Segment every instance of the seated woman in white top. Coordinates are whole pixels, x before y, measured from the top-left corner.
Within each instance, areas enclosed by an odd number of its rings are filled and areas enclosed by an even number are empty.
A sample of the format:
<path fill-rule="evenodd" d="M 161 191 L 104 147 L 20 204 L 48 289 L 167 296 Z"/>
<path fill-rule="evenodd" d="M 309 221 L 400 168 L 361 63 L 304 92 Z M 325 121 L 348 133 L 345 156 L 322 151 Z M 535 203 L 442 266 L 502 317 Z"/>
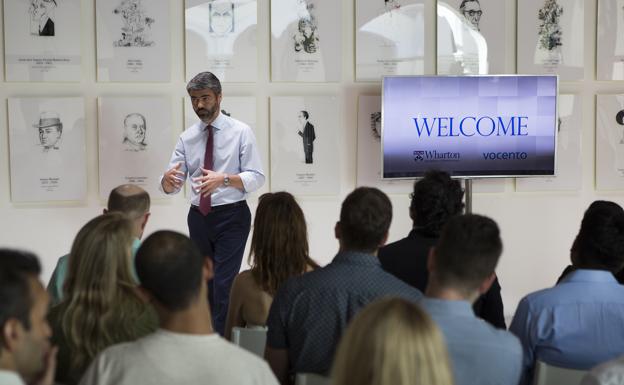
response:
<path fill-rule="evenodd" d="M 308 250 L 307 228 L 303 212 L 291 194 L 286 192 L 265 193 L 260 197 L 254 221 L 249 260 L 251 268 L 237 275 L 232 286 L 225 332 L 225 337 L 230 339 L 233 327 L 265 326 L 273 297 L 282 283 L 291 277 L 303 274 L 319 266 L 309 257 Z"/>

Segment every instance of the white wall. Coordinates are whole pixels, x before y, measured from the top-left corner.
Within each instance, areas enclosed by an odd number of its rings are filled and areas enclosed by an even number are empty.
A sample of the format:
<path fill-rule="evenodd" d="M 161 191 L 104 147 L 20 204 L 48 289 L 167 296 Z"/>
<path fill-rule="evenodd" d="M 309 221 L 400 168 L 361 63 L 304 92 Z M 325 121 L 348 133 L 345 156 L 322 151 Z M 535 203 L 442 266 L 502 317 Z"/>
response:
<path fill-rule="evenodd" d="M 96 97 L 106 95 L 129 95 L 170 94 L 175 130 L 181 130 L 183 119 L 181 100 L 185 93 L 184 66 L 183 1 L 171 1 L 172 82 L 163 84 L 145 84 L 95 83 L 95 21 L 94 0 L 82 0 L 82 80 L 79 84 L 45 83 L 0 83 L 0 214 L 0 247 L 17 247 L 32 250 L 42 258 L 44 266 L 44 280 L 48 279 L 58 256 L 68 252 L 74 235 L 87 220 L 101 212 L 103 205 L 98 196 Z M 520 298 L 528 292 L 552 285 L 568 261 L 568 251 L 579 225 L 584 209 L 594 199 L 609 199 L 624 205 L 624 192 L 596 192 L 594 186 L 594 156 L 595 94 L 624 92 L 624 85 L 620 82 L 596 82 L 595 76 L 596 0 L 586 0 L 585 59 L 585 81 L 560 83 L 560 93 L 575 93 L 583 96 L 583 148 L 582 189 L 576 192 L 564 193 L 516 193 L 512 180 L 505 181 L 505 191 L 501 193 L 474 194 L 473 211 L 491 216 L 498 221 L 503 234 L 505 249 L 498 271 L 507 313 L 511 314 Z M 59 204 L 16 205 L 10 202 L 8 138 L 6 101 L 8 97 L 35 95 L 64 96 L 84 96 L 86 106 L 88 165 L 88 198 L 86 202 Z M 341 104 L 340 145 L 343 150 L 340 155 L 340 197 L 298 197 L 308 220 L 312 256 L 321 263 L 327 263 L 337 251 L 337 243 L 333 236 L 333 226 L 338 217 L 340 202 L 355 186 L 357 95 L 362 94 L 380 94 L 379 83 L 354 83 L 354 1 L 374 1 L 370 0 L 343 0 L 343 82 L 333 84 L 269 83 L 269 0 L 259 0 L 258 31 L 259 63 L 257 84 L 224 85 L 224 95 L 256 96 L 258 104 L 257 126 L 268 126 L 268 96 L 307 95 L 336 95 Z M 185 220 L 188 204 L 180 194 L 170 201 L 154 203 L 147 233 L 166 228 L 187 232 Z M 391 195 L 395 210 L 390 239 L 395 240 L 407 234 L 411 226 L 407 213 L 409 203 L 407 195 Z M 435 0 L 427 0 L 427 24 L 426 73 L 435 73 Z M 510 47 L 515 47 L 516 0 L 502 0 L 508 4 L 506 38 Z M 509 73 L 515 72 L 515 50 L 511 48 L 505 59 Z M 251 200 L 252 211 L 256 203 Z"/>

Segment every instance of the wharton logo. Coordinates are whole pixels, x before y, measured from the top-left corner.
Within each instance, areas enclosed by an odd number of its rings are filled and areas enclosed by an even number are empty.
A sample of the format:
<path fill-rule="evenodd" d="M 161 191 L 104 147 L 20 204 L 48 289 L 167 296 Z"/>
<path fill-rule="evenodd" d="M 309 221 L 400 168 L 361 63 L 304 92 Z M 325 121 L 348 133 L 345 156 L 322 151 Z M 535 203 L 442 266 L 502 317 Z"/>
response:
<path fill-rule="evenodd" d="M 416 117 L 411 119 L 413 119 L 418 136 L 437 137 L 457 137 L 462 136 L 466 137 L 479 136 L 483 137 L 496 136 L 528 136 L 528 116 L 494 117 L 484 116 L 480 117 L 468 116 L 463 118 L 449 117 L 420 118 Z"/>
<path fill-rule="evenodd" d="M 436 161 L 460 161 L 460 152 L 438 152 L 437 150 L 427 151 L 417 150 L 413 151 L 414 161 L 416 162 L 429 161 L 427 162 Z"/>

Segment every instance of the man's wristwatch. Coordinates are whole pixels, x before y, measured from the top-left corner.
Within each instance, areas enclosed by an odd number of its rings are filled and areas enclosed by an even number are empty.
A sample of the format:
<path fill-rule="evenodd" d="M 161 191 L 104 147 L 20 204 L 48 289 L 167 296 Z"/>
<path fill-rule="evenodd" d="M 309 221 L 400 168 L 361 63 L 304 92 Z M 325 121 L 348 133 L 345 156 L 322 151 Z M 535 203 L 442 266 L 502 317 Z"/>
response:
<path fill-rule="evenodd" d="M 224 186 L 228 187 L 229 185 L 230 187 L 230 179 L 228 175 L 226 174 L 223 181 Z"/>

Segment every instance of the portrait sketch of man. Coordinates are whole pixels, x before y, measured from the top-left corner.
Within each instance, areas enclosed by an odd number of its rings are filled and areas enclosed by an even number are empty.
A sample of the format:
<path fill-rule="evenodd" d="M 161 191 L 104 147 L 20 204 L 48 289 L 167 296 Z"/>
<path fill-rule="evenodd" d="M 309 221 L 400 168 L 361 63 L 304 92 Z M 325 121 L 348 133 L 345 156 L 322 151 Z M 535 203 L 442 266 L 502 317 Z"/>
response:
<path fill-rule="evenodd" d="M 121 31 L 121 38 L 113 42 L 113 45 L 117 47 L 148 47 L 154 45 L 154 41 L 151 40 L 150 35 L 151 26 L 156 21 L 152 18 L 147 16 L 145 8 L 141 0 L 122 0 L 120 4 L 113 10 L 113 13 L 121 16 L 123 24 Z"/>
<path fill-rule="evenodd" d="M 38 123 L 33 124 L 33 127 L 38 128 L 38 135 L 40 144 L 45 152 L 52 150 L 58 150 L 62 135 L 62 131 L 63 125 L 59 117 L 58 113 L 49 111 L 51 112 L 41 112 Z"/>
<path fill-rule="evenodd" d="M 40 36 L 55 36 L 55 11 L 58 5 L 56 0 L 30 0 L 29 12 L 30 20 L 30 30 L 31 35 Z"/>
<path fill-rule="evenodd" d="M 377 112 L 371 113 L 370 116 L 371 129 L 373 137 L 378 141 L 381 139 L 381 112 Z"/>
<path fill-rule="evenodd" d="M 460 12 L 469 24 L 473 28 L 478 31 L 480 30 L 479 23 L 483 12 L 482 11 L 479 0 L 462 0 L 459 9 Z"/>
<path fill-rule="evenodd" d="M 124 119 L 123 143 L 126 151 L 144 151 L 146 148 L 146 119 L 141 113 L 132 113 L 127 115 Z"/>
<path fill-rule="evenodd" d="M 317 25 L 316 20 L 311 16 L 310 16 L 299 19 L 297 31 L 293 37 L 294 41 L 294 48 L 295 52 L 316 53 L 318 49 L 319 39 L 317 31 Z"/>
<path fill-rule="evenodd" d="M 219 35 L 224 35 L 235 32 L 235 5 L 231 2 L 225 2 L 221 3 L 209 3 L 209 32 Z"/>
<path fill-rule="evenodd" d="M 558 4 L 556 0 L 546 0 L 543 7 L 538 12 L 538 18 L 540 22 L 539 27 L 539 47 L 548 51 L 552 51 L 563 45 L 562 42 L 562 29 L 560 23 L 560 19 L 563 13 L 563 8 Z"/>
<path fill-rule="evenodd" d="M 302 137 L 303 147 L 305 158 L 305 164 L 313 164 L 313 150 L 314 148 L 313 143 L 316 138 L 315 133 L 314 126 L 309 121 L 309 113 L 303 110 L 298 113 L 298 120 L 300 127 L 298 131 L 298 135 Z"/>

